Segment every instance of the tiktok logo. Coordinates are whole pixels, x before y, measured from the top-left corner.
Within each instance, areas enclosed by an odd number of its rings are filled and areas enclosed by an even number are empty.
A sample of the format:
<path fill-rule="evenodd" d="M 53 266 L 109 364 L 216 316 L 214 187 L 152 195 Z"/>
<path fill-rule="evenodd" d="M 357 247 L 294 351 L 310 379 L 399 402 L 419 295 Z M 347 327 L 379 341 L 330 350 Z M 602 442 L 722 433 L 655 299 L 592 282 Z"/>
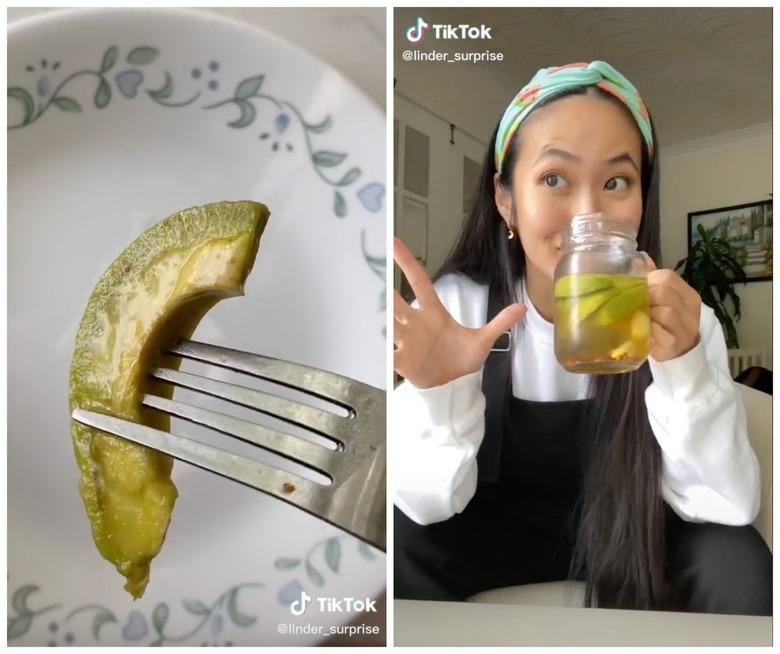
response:
<path fill-rule="evenodd" d="M 307 608 L 307 604 L 311 602 L 312 598 L 304 591 L 302 591 L 301 598 L 299 601 L 297 600 L 293 602 L 290 606 L 291 613 L 296 616 L 303 615 Z"/>
<path fill-rule="evenodd" d="M 421 17 L 418 17 L 416 24 L 407 28 L 406 33 L 406 38 L 413 43 L 418 43 L 422 41 L 424 35 L 424 31 L 430 27 Z"/>

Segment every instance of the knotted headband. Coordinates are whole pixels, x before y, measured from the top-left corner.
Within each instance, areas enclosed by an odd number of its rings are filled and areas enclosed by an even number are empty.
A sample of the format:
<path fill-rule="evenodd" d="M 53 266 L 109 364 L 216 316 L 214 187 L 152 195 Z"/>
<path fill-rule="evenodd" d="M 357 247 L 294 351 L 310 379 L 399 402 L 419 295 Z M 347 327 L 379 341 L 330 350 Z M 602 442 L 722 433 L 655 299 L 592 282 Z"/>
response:
<path fill-rule="evenodd" d="M 652 158 L 653 152 L 653 140 L 649 115 L 646 107 L 634 85 L 614 68 L 604 61 L 594 61 L 590 63 L 575 63 L 562 66 L 540 69 L 528 84 L 522 88 L 506 109 L 499 125 L 495 146 L 495 157 L 496 169 L 500 173 L 512 137 L 522 122 L 539 103 L 548 98 L 570 88 L 586 86 L 596 86 L 613 95 L 629 108 L 636 121 Z"/>

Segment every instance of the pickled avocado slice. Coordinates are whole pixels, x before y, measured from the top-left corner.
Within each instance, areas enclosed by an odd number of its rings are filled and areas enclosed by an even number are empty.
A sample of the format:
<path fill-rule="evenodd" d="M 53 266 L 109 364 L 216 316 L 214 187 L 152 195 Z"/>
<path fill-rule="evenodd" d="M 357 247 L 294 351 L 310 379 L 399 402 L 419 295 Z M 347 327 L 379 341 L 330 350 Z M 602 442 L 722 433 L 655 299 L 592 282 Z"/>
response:
<path fill-rule="evenodd" d="M 615 295 L 615 289 L 611 288 L 605 290 L 576 297 L 557 299 L 556 301 L 560 307 L 562 314 L 574 325 L 580 324 Z"/>
<path fill-rule="evenodd" d="M 642 278 L 627 275 L 614 275 L 579 273 L 562 277 L 555 283 L 555 297 L 557 305 L 563 315 L 568 317 L 572 324 L 578 325 L 601 310 L 606 304 L 622 295 L 626 291 L 634 288 L 645 283 Z M 608 319 L 612 312 L 613 307 L 601 314 L 597 324 L 610 324 L 615 321 Z M 606 315 L 608 322 L 601 321 Z"/>
<path fill-rule="evenodd" d="M 613 276 L 598 274 L 573 274 L 562 277 L 556 281 L 554 291 L 555 298 L 568 298 L 577 297 L 608 289 L 613 286 Z"/>
<path fill-rule="evenodd" d="M 646 284 L 639 283 L 632 286 L 627 289 L 622 291 L 615 295 L 606 302 L 593 313 L 592 319 L 594 323 L 604 326 L 613 324 L 629 318 L 636 311 L 641 308 L 646 308 L 648 303 L 648 293 Z"/>
<path fill-rule="evenodd" d="M 615 275 L 613 281 L 615 287 L 621 290 L 625 290 L 647 283 L 645 278 L 627 275 Z"/>
<path fill-rule="evenodd" d="M 244 282 L 253 265 L 259 241 L 269 216 L 266 206 L 252 202 L 223 202 L 184 210 L 165 219 L 141 235 L 109 267 L 92 292 L 78 330 L 70 374 L 69 407 L 102 412 L 167 430 L 168 418 L 140 407 L 142 388 L 170 398 L 173 390 L 161 384 L 153 385 L 146 381 L 146 371 L 176 339 L 189 337 L 205 313 L 220 299 L 243 294 Z M 76 458 L 81 471 L 80 488 L 96 545 L 102 555 L 127 579 L 125 589 L 138 599 L 148 583 L 150 563 L 162 546 L 177 492 L 171 480 L 172 461 L 168 456 L 71 421 L 71 430 Z M 166 366 L 177 366 L 176 358 L 164 361 Z"/>

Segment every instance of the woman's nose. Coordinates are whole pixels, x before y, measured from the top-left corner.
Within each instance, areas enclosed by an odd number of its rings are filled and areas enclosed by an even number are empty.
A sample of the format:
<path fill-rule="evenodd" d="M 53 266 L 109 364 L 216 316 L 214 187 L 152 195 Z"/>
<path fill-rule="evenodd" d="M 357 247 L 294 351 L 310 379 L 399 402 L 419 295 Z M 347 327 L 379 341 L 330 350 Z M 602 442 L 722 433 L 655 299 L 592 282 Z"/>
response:
<path fill-rule="evenodd" d="M 603 211 L 602 203 L 598 194 L 594 193 L 589 189 L 583 189 L 579 195 L 578 195 L 574 204 L 572 215 L 598 213 Z"/>

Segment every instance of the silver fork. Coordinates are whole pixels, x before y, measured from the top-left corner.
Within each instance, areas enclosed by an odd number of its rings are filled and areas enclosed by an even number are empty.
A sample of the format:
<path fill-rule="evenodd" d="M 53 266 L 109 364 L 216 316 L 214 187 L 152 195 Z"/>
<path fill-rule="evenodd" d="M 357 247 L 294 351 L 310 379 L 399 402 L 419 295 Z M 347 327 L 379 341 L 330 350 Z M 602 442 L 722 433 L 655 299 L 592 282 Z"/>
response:
<path fill-rule="evenodd" d="M 144 445 L 269 494 L 308 512 L 384 551 L 386 547 L 385 507 L 386 491 L 385 430 L 386 392 L 352 379 L 299 364 L 198 342 L 183 341 L 169 350 L 169 354 L 252 375 L 330 401 L 346 410 L 346 417 L 251 388 L 167 368 L 154 368 L 150 374 L 156 379 L 253 409 L 307 429 L 336 442 L 337 449 L 333 450 L 293 435 L 235 417 L 146 393 L 141 401 L 146 406 L 254 444 L 323 474 L 333 482 L 326 486 L 291 472 L 181 436 L 161 431 L 103 414 L 76 408 L 72 417 L 79 422 Z"/>

